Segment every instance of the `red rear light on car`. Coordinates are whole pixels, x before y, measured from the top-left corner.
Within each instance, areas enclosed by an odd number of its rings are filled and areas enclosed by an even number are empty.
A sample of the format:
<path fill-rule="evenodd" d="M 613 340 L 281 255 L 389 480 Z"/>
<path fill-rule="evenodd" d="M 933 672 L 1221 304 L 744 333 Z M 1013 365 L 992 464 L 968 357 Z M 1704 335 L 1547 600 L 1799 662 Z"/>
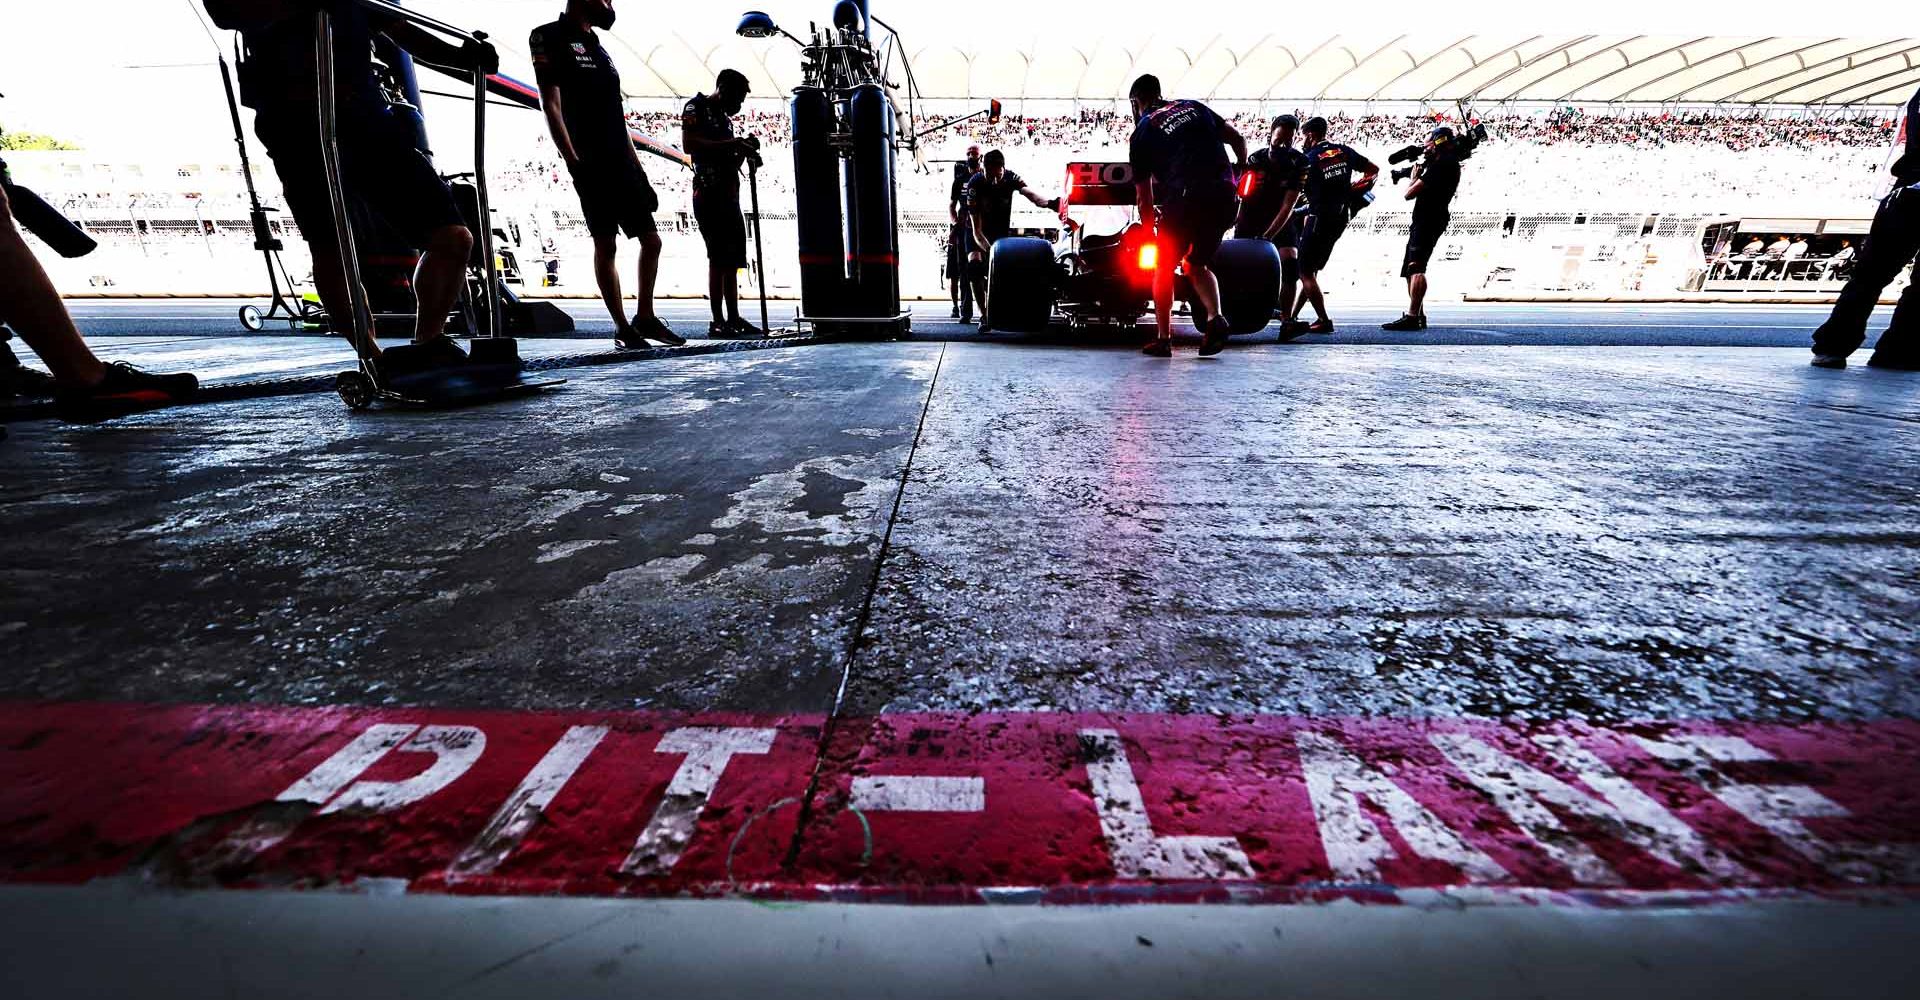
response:
<path fill-rule="evenodd" d="M 1159 252 L 1157 243 L 1149 242 L 1140 247 L 1138 255 L 1138 266 L 1140 270 L 1150 272 L 1157 270 Z"/>

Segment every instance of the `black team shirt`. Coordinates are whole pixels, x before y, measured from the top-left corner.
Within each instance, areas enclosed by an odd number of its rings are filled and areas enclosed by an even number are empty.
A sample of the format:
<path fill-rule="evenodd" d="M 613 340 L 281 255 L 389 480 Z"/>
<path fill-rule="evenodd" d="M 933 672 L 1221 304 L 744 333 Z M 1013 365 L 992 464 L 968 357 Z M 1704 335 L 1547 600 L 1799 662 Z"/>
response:
<path fill-rule="evenodd" d="M 1010 231 L 1014 195 L 1024 186 L 1024 181 L 1012 170 L 1003 170 L 1000 182 L 991 181 L 985 171 L 975 174 L 966 185 L 967 202 L 973 217 L 978 218 L 988 241 L 996 241 L 1006 237 Z"/>
<path fill-rule="evenodd" d="M 1412 214 L 1421 219 L 1439 219 L 1449 215 L 1450 203 L 1456 194 L 1461 180 L 1462 166 L 1457 158 L 1450 154 L 1430 155 L 1420 172 L 1422 188 L 1415 200 Z"/>
<path fill-rule="evenodd" d="M 1268 147 L 1256 150 L 1249 157 L 1249 171 L 1243 192 L 1243 216 L 1249 236 L 1263 236 L 1276 217 L 1288 192 L 1303 190 L 1307 166 L 1305 155 L 1295 147 L 1288 146 L 1278 150 Z"/>
<path fill-rule="evenodd" d="M 1130 140 L 1130 162 L 1136 177 L 1152 177 L 1156 203 L 1165 204 L 1223 187 L 1231 191 L 1234 184 L 1232 166 L 1220 137 L 1223 123 L 1221 118 L 1207 106 L 1191 100 L 1178 100 L 1160 106 L 1139 120 Z"/>
<path fill-rule="evenodd" d="M 696 196 L 738 201 L 740 186 L 739 171 L 745 155 L 733 150 L 721 151 L 709 150 L 693 154 L 693 189 Z M 683 111 L 683 124 L 688 134 L 716 142 L 725 142 L 735 138 L 732 121 L 717 101 L 707 94 L 698 94 L 685 104 Z"/>
<path fill-rule="evenodd" d="M 1304 154 L 1308 162 L 1306 193 L 1309 200 L 1308 210 L 1311 214 L 1349 216 L 1353 177 L 1356 172 L 1363 173 L 1374 168 L 1373 164 L 1352 148 L 1338 143 L 1323 141 L 1308 148 Z"/>
<path fill-rule="evenodd" d="M 588 169 L 622 169 L 632 163 L 631 138 L 627 128 L 619 74 L 593 31 L 580 29 L 564 18 L 535 29 L 530 35 L 529 46 L 539 86 L 555 85 L 560 89 L 563 120 L 582 165 Z"/>

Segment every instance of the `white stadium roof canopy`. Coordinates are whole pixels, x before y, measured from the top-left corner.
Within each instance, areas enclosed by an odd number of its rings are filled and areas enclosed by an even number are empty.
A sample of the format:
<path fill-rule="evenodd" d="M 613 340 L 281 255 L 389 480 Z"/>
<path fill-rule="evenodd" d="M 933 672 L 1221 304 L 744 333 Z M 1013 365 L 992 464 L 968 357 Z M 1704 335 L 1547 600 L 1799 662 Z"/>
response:
<path fill-rule="evenodd" d="M 1920 38 L 1493 34 L 1299 37 L 1246 33 L 1176 43 L 1156 36 L 1096 40 L 1085 45 L 1054 39 L 1018 46 L 994 43 L 909 45 L 921 93 L 935 99 L 1113 100 L 1123 95 L 1134 76 L 1148 71 L 1160 76 L 1170 94 L 1217 100 L 1444 102 L 1452 101 L 1837 106 L 1879 106 L 1903 103 L 1920 83 Z M 748 73 L 758 97 L 784 93 L 799 81 L 797 59 L 785 44 L 729 38 L 699 46 L 673 34 L 636 46 L 621 33 L 618 48 L 630 50 L 624 81 L 632 97 L 670 97 L 709 89 L 716 71 L 729 65 Z"/>

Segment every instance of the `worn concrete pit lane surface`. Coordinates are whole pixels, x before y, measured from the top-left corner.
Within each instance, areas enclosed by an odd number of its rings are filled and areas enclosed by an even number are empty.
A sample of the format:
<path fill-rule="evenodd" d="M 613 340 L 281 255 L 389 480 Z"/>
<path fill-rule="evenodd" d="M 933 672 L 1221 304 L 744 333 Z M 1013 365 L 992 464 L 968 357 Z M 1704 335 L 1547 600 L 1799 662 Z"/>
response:
<path fill-rule="evenodd" d="M 1890 372 L 1807 370 L 1802 352 L 1757 348 L 1246 346 L 1215 360 L 1152 361 L 1120 348 L 973 341 L 825 345 L 574 370 L 564 390 L 454 413 L 349 415 L 328 395 L 195 406 L 91 426 L 13 423 L 0 505 L 0 906 L 13 916 L 0 967 L 19 995 L 454 993 L 989 996 L 1610 995 L 1901 996 L 1915 980 L 1920 845 L 1920 380 Z"/>

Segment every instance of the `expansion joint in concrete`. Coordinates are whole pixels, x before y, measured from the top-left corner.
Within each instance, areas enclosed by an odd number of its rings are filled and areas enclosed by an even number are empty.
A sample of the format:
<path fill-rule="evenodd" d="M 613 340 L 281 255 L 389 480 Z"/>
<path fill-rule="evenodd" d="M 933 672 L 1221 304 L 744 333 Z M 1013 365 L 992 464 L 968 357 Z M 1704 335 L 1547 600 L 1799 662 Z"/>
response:
<path fill-rule="evenodd" d="M 805 832 L 813 816 L 822 773 L 829 758 L 833 739 L 837 734 L 853 669 L 870 622 L 875 598 L 904 501 L 904 497 L 924 433 L 948 347 L 943 344 L 928 386 L 914 437 L 901 470 L 899 483 L 879 549 L 875 556 L 856 620 L 848 638 L 840 678 L 830 712 L 822 725 L 812 770 L 805 793 L 801 796 L 800 811 L 786 858 L 786 865 L 791 870 L 797 863 Z"/>

